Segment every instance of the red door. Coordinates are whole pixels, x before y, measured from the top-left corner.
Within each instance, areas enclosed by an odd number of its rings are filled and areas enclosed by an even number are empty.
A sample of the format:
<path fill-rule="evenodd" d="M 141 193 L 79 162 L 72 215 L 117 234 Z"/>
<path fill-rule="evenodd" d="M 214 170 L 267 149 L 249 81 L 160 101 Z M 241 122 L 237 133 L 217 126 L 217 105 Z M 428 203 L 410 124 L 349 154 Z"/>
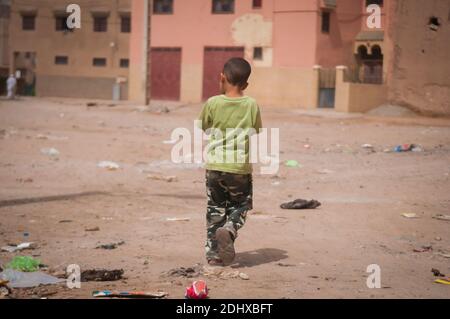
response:
<path fill-rule="evenodd" d="M 235 57 L 244 58 L 244 48 L 240 47 L 206 47 L 204 51 L 204 60 L 203 83 L 203 99 L 206 100 L 212 96 L 220 94 L 219 89 L 220 74 L 223 70 L 224 64 L 231 58 Z"/>
<path fill-rule="evenodd" d="M 151 48 L 151 98 L 159 100 L 180 100 L 181 64 L 181 48 Z"/>

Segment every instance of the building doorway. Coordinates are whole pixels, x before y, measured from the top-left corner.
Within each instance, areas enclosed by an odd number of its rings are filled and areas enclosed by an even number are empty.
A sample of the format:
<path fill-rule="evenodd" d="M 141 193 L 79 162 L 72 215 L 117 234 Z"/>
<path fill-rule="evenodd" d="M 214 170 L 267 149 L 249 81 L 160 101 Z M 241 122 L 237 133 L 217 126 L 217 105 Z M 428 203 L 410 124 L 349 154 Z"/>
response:
<path fill-rule="evenodd" d="M 17 79 L 17 85 L 16 94 L 24 96 L 36 96 L 36 52 L 15 52 L 13 64 L 15 72 Z"/>
<path fill-rule="evenodd" d="M 180 98 L 181 76 L 181 61 L 182 59 L 181 48 L 151 48 L 151 98 L 159 100 L 169 100 L 178 101 Z"/>
<path fill-rule="evenodd" d="M 230 59 L 234 57 L 244 58 L 244 47 L 206 47 L 204 50 L 203 91 L 202 97 L 204 101 L 213 96 L 220 94 L 219 89 L 219 76 L 223 69 L 224 64 Z"/>
<path fill-rule="evenodd" d="M 325 68 L 319 70 L 319 108 L 334 108 L 335 104 L 335 98 L 336 76 L 336 68 Z"/>

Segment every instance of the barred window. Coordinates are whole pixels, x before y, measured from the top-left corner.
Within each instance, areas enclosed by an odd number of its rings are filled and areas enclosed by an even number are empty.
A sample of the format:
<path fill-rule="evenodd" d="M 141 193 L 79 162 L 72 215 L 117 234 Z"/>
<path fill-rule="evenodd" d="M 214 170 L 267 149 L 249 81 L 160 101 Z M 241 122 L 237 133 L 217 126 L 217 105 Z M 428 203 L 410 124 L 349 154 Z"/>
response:
<path fill-rule="evenodd" d="M 55 65 L 67 65 L 68 63 L 68 56 L 55 56 Z"/>
<path fill-rule="evenodd" d="M 153 6 L 153 10 L 154 14 L 172 14 L 173 12 L 173 0 L 155 0 Z"/>
<path fill-rule="evenodd" d="M 68 15 L 57 15 L 59 16 L 55 16 L 55 30 L 58 31 L 73 31 L 73 29 L 69 28 L 67 25 L 67 21 Z"/>
<path fill-rule="evenodd" d="M 329 33 L 330 31 L 330 12 L 326 11 L 322 11 L 322 15 L 321 28 L 322 33 Z"/>
<path fill-rule="evenodd" d="M 108 17 L 106 16 L 94 16 L 94 32 L 107 32 L 108 26 Z"/>
<path fill-rule="evenodd" d="M 252 5 L 254 9 L 258 9 L 262 8 L 262 0 L 253 0 L 253 4 Z"/>
<path fill-rule="evenodd" d="M 31 31 L 36 29 L 35 28 L 36 15 L 32 14 L 23 14 L 22 17 L 22 29 L 27 31 Z"/>
<path fill-rule="evenodd" d="M 253 59 L 256 60 L 263 60 L 263 48 L 261 47 L 255 47 L 254 50 L 253 55 Z"/>
<path fill-rule="evenodd" d="M 213 0 L 212 3 L 212 12 L 215 14 L 230 14 L 234 13 L 235 1 L 233 0 Z"/>
<path fill-rule="evenodd" d="M 128 68 L 129 66 L 129 59 L 120 59 L 120 68 Z"/>
<path fill-rule="evenodd" d="M 131 16 L 129 15 L 125 15 L 121 16 L 121 32 L 124 33 L 130 33 L 131 31 Z"/>
<path fill-rule="evenodd" d="M 93 61 L 93 66 L 98 67 L 105 67 L 107 64 L 107 59 L 105 58 L 94 58 Z"/>

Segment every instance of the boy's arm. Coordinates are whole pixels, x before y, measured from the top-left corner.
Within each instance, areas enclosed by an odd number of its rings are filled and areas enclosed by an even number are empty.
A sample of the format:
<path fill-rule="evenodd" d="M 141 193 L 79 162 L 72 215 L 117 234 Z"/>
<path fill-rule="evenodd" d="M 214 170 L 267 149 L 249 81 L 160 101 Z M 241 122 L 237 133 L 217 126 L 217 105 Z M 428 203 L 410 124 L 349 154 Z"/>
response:
<path fill-rule="evenodd" d="M 257 106 L 257 110 L 255 119 L 254 123 L 254 128 L 258 134 L 261 132 L 263 126 L 262 125 L 261 113 L 259 107 L 260 106 Z"/>
<path fill-rule="evenodd" d="M 205 131 L 210 128 L 212 127 L 212 117 L 210 111 L 209 103 L 207 101 L 203 107 L 201 114 L 200 113 L 198 120 L 202 123 L 199 123 L 199 128 Z"/>

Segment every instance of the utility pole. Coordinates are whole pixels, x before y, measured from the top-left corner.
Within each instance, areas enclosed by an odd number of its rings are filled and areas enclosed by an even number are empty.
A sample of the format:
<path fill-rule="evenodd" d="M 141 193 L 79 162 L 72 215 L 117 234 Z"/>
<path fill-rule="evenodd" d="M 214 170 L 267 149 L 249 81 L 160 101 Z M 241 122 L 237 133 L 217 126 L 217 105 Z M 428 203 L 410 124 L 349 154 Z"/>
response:
<path fill-rule="evenodd" d="M 145 29 L 146 37 L 146 54 L 145 58 L 146 62 L 146 73 L 145 96 L 145 104 L 148 105 L 150 104 L 151 96 L 151 39 L 151 26 L 152 16 L 153 4 L 153 0 L 146 0 L 146 31 Z"/>

